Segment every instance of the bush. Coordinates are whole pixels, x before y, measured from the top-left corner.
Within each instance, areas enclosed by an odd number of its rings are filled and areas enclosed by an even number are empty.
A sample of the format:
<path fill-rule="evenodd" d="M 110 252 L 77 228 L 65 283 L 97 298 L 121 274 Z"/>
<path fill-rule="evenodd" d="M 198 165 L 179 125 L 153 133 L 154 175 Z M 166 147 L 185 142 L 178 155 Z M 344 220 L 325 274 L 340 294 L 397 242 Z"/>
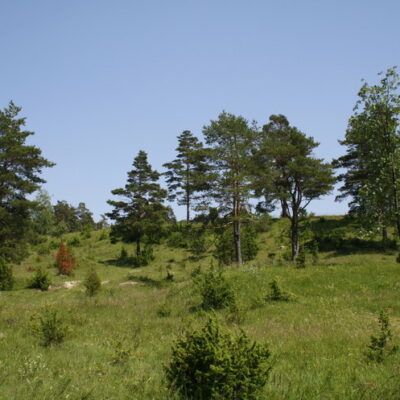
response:
<path fill-rule="evenodd" d="M 280 286 L 279 281 L 278 283 L 277 279 L 273 279 L 269 284 L 270 289 L 270 293 L 266 296 L 266 301 L 289 301 L 295 298 L 293 295 L 289 293 L 284 291 Z"/>
<path fill-rule="evenodd" d="M 73 237 L 68 243 L 68 245 L 75 247 L 77 247 L 81 245 L 81 241 L 79 237 L 77 236 Z"/>
<path fill-rule="evenodd" d="M 258 253 L 259 247 L 257 243 L 257 232 L 253 226 L 249 225 L 242 229 L 241 245 L 242 255 L 243 261 L 250 261 L 254 259 Z"/>
<path fill-rule="evenodd" d="M 144 249 L 141 251 L 140 255 L 137 256 L 132 259 L 133 263 L 133 267 L 140 268 L 138 267 L 146 266 L 152 261 L 155 259 L 153 252 L 153 247 L 150 245 L 145 245 Z"/>
<path fill-rule="evenodd" d="M 235 305 L 235 296 L 231 287 L 222 274 L 221 270 L 217 271 L 212 267 L 209 272 L 197 276 L 195 282 L 202 298 L 201 307 L 206 310 L 209 309 L 220 309 L 226 307 L 231 307 Z"/>
<path fill-rule="evenodd" d="M 392 340 L 392 335 L 389 318 L 387 312 L 382 310 L 379 315 L 378 322 L 380 327 L 380 331 L 379 336 L 371 335 L 371 341 L 369 345 L 367 345 L 368 349 L 366 353 L 367 358 L 372 361 L 381 362 L 388 356 L 394 353 L 398 350 L 398 346 L 391 346 L 389 345 Z"/>
<path fill-rule="evenodd" d="M 266 383 L 270 370 L 268 361 L 270 354 L 268 347 L 251 341 L 242 331 L 237 337 L 221 329 L 215 319 L 210 318 L 201 330 L 188 333 L 183 338 L 179 339 L 172 351 L 172 362 L 165 368 L 168 387 L 177 391 L 184 399 L 218 399 L 223 400 L 246 399 L 258 399 L 260 391 Z"/>
<path fill-rule="evenodd" d="M 39 289 L 43 291 L 47 291 L 51 283 L 48 274 L 48 272 L 42 268 L 39 268 L 36 272 L 28 288 Z"/>
<path fill-rule="evenodd" d="M 183 232 L 179 231 L 172 231 L 168 236 L 166 242 L 167 246 L 173 248 L 186 248 L 187 246 L 187 240 L 186 236 Z"/>
<path fill-rule="evenodd" d="M 128 258 L 128 253 L 126 249 L 124 248 L 126 247 L 121 247 L 120 254 L 118 258 L 118 261 L 123 262 L 125 262 Z"/>
<path fill-rule="evenodd" d="M 4 259 L 0 257 L 0 291 L 5 291 L 12 290 L 12 289 L 14 285 L 14 280 L 11 266 L 8 266 Z"/>
<path fill-rule="evenodd" d="M 87 275 L 84 281 L 84 285 L 86 288 L 86 294 L 91 297 L 95 295 L 101 288 L 101 281 L 98 275 L 94 269 L 91 269 Z"/>
<path fill-rule="evenodd" d="M 297 257 L 296 258 L 295 263 L 296 261 L 296 268 L 302 269 L 306 267 L 306 254 L 303 246 L 301 246 Z"/>
<path fill-rule="evenodd" d="M 33 329 L 36 334 L 39 338 L 42 345 L 46 347 L 54 344 L 58 344 L 62 343 L 66 336 L 67 332 L 67 328 L 63 320 L 58 311 L 53 308 L 49 307 L 45 307 L 40 314 L 36 315 L 32 318 Z"/>
<path fill-rule="evenodd" d="M 235 256 L 232 227 L 217 231 L 214 255 L 218 261 L 220 265 L 228 265 L 235 261 Z M 242 226 L 241 233 L 241 244 L 242 258 L 244 262 L 253 260 L 257 255 L 259 248 L 257 242 L 257 231 L 250 225 L 246 226 Z"/>
<path fill-rule="evenodd" d="M 64 275 L 70 275 L 76 266 L 76 262 L 72 253 L 70 249 L 62 242 L 61 241 L 56 257 L 56 266 L 59 272 L 59 274 Z"/>

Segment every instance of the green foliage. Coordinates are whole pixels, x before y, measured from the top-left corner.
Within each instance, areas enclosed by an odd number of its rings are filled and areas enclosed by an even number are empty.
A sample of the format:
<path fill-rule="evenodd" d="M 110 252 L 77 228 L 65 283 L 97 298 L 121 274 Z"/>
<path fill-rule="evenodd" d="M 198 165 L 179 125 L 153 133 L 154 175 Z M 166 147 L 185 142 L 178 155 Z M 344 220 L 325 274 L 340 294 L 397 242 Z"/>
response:
<path fill-rule="evenodd" d="M 12 290 L 12 289 L 14 285 L 14 280 L 12 271 L 12 267 L 7 265 L 6 261 L 1 257 L 0 258 L 0 291 L 5 291 Z"/>
<path fill-rule="evenodd" d="M 173 161 L 163 165 L 167 170 L 165 174 L 169 192 L 169 200 L 173 200 L 177 199 L 179 205 L 184 205 L 186 208 L 186 222 L 190 222 L 190 210 L 198 198 L 198 193 L 206 190 L 208 186 L 206 176 L 206 172 L 208 168 L 206 161 L 206 155 L 202 143 L 188 130 L 182 132 L 178 137 L 177 158 Z"/>
<path fill-rule="evenodd" d="M 91 297 L 98 293 L 101 288 L 101 281 L 96 271 L 92 268 L 88 273 L 84 281 L 84 285 L 86 289 L 86 294 L 90 297 Z"/>
<path fill-rule="evenodd" d="M 252 161 L 256 139 L 256 124 L 250 126 L 249 122 L 241 116 L 237 116 L 223 111 L 216 120 L 211 120 L 209 126 L 204 126 L 203 131 L 206 142 L 210 147 L 208 151 L 211 173 L 209 179 L 212 183 L 210 187 L 210 195 L 219 203 L 220 209 L 228 213 L 231 218 L 233 232 L 232 237 L 234 253 L 234 260 L 239 266 L 243 263 L 240 236 L 241 224 L 246 218 L 246 207 L 254 189 L 252 181 L 253 171 Z"/>
<path fill-rule="evenodd" d="M 54 344 L 56 345 L 62 343 L 67 335 L 68 329 L 66 325 L 64 320 L 59 311 L 51 307 L 47 306 L 39 313 L 32 316 L 31 322 L 33 331 L 39 339 L 42 346 L 47 347 Z"/>
<path fill-rule="evenodd" d="M 396 258 L 396 262 L 399 263 L 400 263 L 400 252 L 399 252 Z"/>
<path fill-rule="evenodd" d="M 125 247 L 121 247 L 120 254 L 118 258 L 118 261 L 123 262 L 127 260 L 128 258 L 128 253 Z"/>
<path fill-rule="evenodd" d="M 134 266 L 137 267 L 146 266 L 150 263 L 155 259 L 154 254 L 153 248 L 150 244 L 146 244 L 140 254 L 135 257 L 134 260 Z"/>
<path fill-rule="evenodd" d="M 333 185 L 336 179 L 333 174 L 331 165 L 323 162 L 323 160 L 314 157 L 313 150 L 319 145 L 312 137 L 308 137 L 295 127 L 291 127 L 285 115 L 270 115 L 270 122 L 263 127 L 263 134 L 254 157 L 257 194 L 265 197 L 267 204 L 278 200 L 282 206 L 282 212 L 291 222 L 290 235 L 292 250 L 292 259 L 296 258 L 298 254 L 300 243 L 299 229 L 301 220 L 306 214 L 306 208 L 311 201 L 329 193 L 333 189 Z"/>
<path fill-rule="evenodd" d="M 38 268 L 36 272 L 30 284 L 29 283 L 29 288 L 39 289 L 43 291 L 47 291 L 51 283 L 48 273 L 45 269 L 41 268 Z"/>
<path fill-rule="evenodd" d="M 233 231 L 231 225 L 230 227 L 218 228 L 216 232 L 214 255 L 220 265 L 231 265 L 235 260 L 235 252 L 233 240 Z M 242 226 L 241 233 L 241 244 L 242 260 L 246 262 L 254 259 L 258 253 L 259 247 L 257 243 L 257 232 L 252 225 Z"/>
<path fill-rule="evenodd" d="M 273 279 L 269 284 L 270 289 L 270 293 L 266 296 L 266 300 L 269 301 L 289 301 L 294 299 L 293 295 L 283 290 L 280 285 L 277 279 Z"/>
<path fill-rule="evenodd" d="M 40 235 L 52 235 L 55 231 L 55 225 L 56 221 L 54 212 L 53 207 L 51 204 L 51 198 L 49 194 L 44 189 L 40 189 L 35 199 L 36 207 L 32 211 L 32 216 L 33 230 Z"/>
<path fill-rule="evenodd" d="M 112 191 L 113 194 L 122 198 L 122 200 L 109 200 L 108 202 L 114 209 L 106 215 L 116 223 L 111 227 L 111 239 L 114 241 L 121 240 L 127 243 L 136 243 L 136 254 L 139 264 L 142 265 L 144 260 L 141 259 L 141 246 L 142 242 L 153 243 L 157 242 L 164 231 L 163 226 L 167 220 L 169 213 L 168 208 L 163 205 L 164 200 L 167 196 L 167 192 L 157 183 L 160 175 L 157 171 L 153 170 L 147 159 L 147 155 L 144 151 L 140 151 L 133 163 L 134 169 L 128 172 L 128 176 L 127 183 L 124 188 L 119 188 Z"/>
<path fill-rule="evenodd" d="M 400 112 L 400 78 L 395 67 L 387 70 L 382 76 L 379 84 L 369 85 L 365 82 L 358 93 L 359 98 L 354 109 L 354 115 L 349 118 L 345 139 L 340 143 L 347 147 L 346 154 L 335 161 L 335 168 L 346 168 L 347 171 L 339 176 L 339 180 L 343 182 L 343 186 L 339 189 L 341 193 L 337 198 L 339 200 L 350 196 L 352 200 L 349 204 L 351 213 L 356 216 L 366 231 L 382 232 L 382 243 L 385 247 L 387 227 L 396 223 L 397 229 L 397 234 L 400 235 L 399 175 L 400 171 L 400 126 L 399 122 Z"/>
<path fill-rule="evenodd" d="M 371 335 L 371 341 L 369 345 L 367 345 L 368 349 L 366 353 L 367 358 L 372 361 L 378 362 L 382 362 L 388 356 L 394 354 L 398 350 L 398 346 L 394 346 L 390 345 L 392 339 L 392 335 L 389 317 L 386 311 L 382 310 L 379 315 L 378 320 L 380 331 L 378 336 Z"/>
<path fill-rule="evenodd" d="M 206 399 L 214 400 L 258 399 L 260 391 L 266 384 L 270 370 L 269 360 L 270 354 L 267 346 L 252 342 L 242 331 L 237 337 L 220 327 L 215 319 L 210 318 L 201 330 L 186 333 L 184 337 L 178 340 L 172 351 L 172 360 L 165 369 L 168 387 L 177 391 L 182 398 L 199 400 Z"/>
<path fill-rule="evenodd" d="M 302 269 L 306 267 L 306 253 L 303 245 L 302 247 L 301 245 L 298 255 L 295 260 L 296 266 L 296 268 Z"/>
<path fill-rule="evenodd" d="M 0 214 L 1 218 L 0 231 L 0 256 L 7 261 L 20 262 L 27 254 L 27 247 L 32 237 L 32 212 L 38 204 L 34 201 L 28 199 L 39 188 L 41 183 L 46 182 L 39 176 L 44 168 L 55 165 L 41 156 L 41 150 L 35 146 L 25 144 L 26 140 L 35 133 L 23 130 L 26 120 L 17 116 L 22 109 L 11 102 L 6 108 L 0 111 Z"/>
<path fill-rule="evenodd" d="M 249 261 L 253 260 L 256 256 L 258 252 L 259 248 L 257 241 L 257 231 L 253 225 L 246 225 L 242 230 L 241 240 L 241 244 L 243 261 Z"/>
<path fill-rule="evenodd" d="M 206 310 L 213 309 L 219 309 L 233 306 L 235 303 L 235 294 L 229 283 L 222 274 L 222 270 L 212 267 L 208 272 L 202 273 L 195 278 L 195 283 L 202 299 L 201 307 Z"/>
<path fill-rule="evenodd" d="M 68 241 L 68 245 L 73 247 L 77 247 L 81 245 L 81 241 L 79 237 L 77 236 L 75 236 Z"/>

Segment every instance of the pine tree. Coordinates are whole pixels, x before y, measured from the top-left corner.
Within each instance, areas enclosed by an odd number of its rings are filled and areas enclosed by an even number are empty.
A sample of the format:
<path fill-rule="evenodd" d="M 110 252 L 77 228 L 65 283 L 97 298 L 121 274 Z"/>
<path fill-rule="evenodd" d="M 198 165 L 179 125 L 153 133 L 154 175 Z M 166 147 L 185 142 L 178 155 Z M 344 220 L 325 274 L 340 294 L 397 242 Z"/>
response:
<path fill-rule="evenodd" d="M 272 115 L 269 123 L 264 126 L 256 158 L 258 162 L 258 174 L 264 185 L 265 196 L 276 201 L 285 202 L 285 212 L 291 223 L 290 231 L 292 252 L 292 259 L 296 259 L 300 249 L 299 225 L 308 205 L 312 200 L 317 199 L 331 191 L 335 181 L 330 164 L 325 163 L 320 159 L 315 158 L 312 152 L 318 145 L 312 137 L 308 137 L 296 128 L 290 126 L 286 117 L 282 115 Z"/>
<path fill-rule="evenodd" d="M 220 208 L 229 212 L 233 228 L 233 244 L 235 255 L 235 260 L 238 265 L 242 265 L 241 238 L 241 224 L 245 214 L 248 201 L 251 196 L 252 185 L 251 174 L 252 151 L 255 138 L 255 127 L 250 127 L 247 120 L 242 117 L 224 112 L 219 115 L 218 120 L 210 122 L 210 125 L 204 127 L 203 131 L 206 141 L 209 146 L 209 163 L 213 173 L 212 184 L 210 188 L 211 193 L 214 199 L 219 202 Z"/>
<path fill-rule="evenodd" d="M 70 275 L 76 266 L 76 262 L 74 257 L 70 249 L 62 242 L 61 242 L 58 250 L 56 256 L 56 266 L 59 272 L 59 274 L 64 275 Z"/>
<path fill-rule="evenodd" d="M 136 243 L 136 254 L 138 258 L 141 254 L 141 245 L 142 241 L 151 242 L 157 239 L 162 232 L 164 224 L 168 217 L 168 209 L 162 204 L 168 193 L 157 183 L 160 175 L 157 171 L 153 170 L 147 159 L 147 154 L 143 151 L 139 151 L 138 155 L 134 160 L 133 165 L 134 169 L 128 172 L 128 178 L 127 183 L 124 188 L 119 188 L 112 191 L 112 194 L 120 197 L 124 200 L 116 201 L 111 199 L 107 203 L 114 207 L 112 211 L 106 215 L 115 222 L 111 229 L 111 238 L 114 240 L 121 240 L 127 243 Z"/>
<path fill-rule="evenodd" d="M 178 205 L 182 205 L 186 207 L 186 221 L 190 222 L 190 210 L 197 198 L 196 194 L 207 189 L 206 174 L 207 171 L 206 156 L 202 143 L 189 131 L 185 130 L 178 137 L 177 158 L 173 161 L 163 165 L 168 171 L 164 173 L 170 194 L 168 200 L 173 200 L 177 199 Z"/>
<path fill-rule="evenodd" d="M 41 150 L 35 146 L 25 144 L 28 137 L 35 133 L 22 129 L 25 124 L 25 118 L 17 117 L 22 109 L 10 102 L 7 108 L 0 110 L 0 256 L 9 261 L 20 261 L 26 254 L 26 250 L 32 226 L 31 221 L 31 214 L 37 203 L 27 198 L 39 188 L 41 183 L 46 182 L 39 176 L 43 168 L 55 165 L 41 156 Z"/>

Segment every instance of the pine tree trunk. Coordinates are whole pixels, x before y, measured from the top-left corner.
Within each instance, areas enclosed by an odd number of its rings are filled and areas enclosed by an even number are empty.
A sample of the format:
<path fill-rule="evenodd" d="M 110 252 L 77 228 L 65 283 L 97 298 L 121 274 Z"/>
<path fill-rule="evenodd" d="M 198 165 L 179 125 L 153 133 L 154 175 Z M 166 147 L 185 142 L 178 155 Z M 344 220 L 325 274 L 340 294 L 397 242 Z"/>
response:
<path fill-rule="evenodd" d="M 233 236 L 235 255 L 237 266 L 241 266 L 242 264 L 241 242 L 240 233 L 240 222 L 239 218 L 240 210 L 240 198 L 237 187 L 239 182 L 234 183 L 236 193 L 234 194 L 233 201 L 233 219 L 234 217 L 233 226 Z"/>
<path fill-rule="evenodd" d="M 140 256 L 141 252 L 140 234 L 139 236 L 138 234 L 136 241 L 136 255 L 139 256 Z"/>
<path fill-rule="evenodd" d="M 237 265 L 240 266 L 242 265 L 241 243 L 240 236 L 240 221 L 235 220 L 233 226 L 234 245 L 235 249 L 235 256 Z"/>
<path fill-rule="evenodd" d="M 288 218 L 289 216 L 288 209 L 288 205 L 286 199 L 282 199 L 280 200 L 281 206 L 281 218 Z"/>
<path fill-rule="evenodd" d="M 383 228 L 382 226 L 382 249 L 385 251 L 387 248 L 388 235 L 387 228 L 385 225 Z"/>
<path fill-rule="evenodd" d="M 294 261 L 297 257 L 299 253 L 299 245 L 298 224 L 298 217 L 297 212 L 293 212 L 293 215 L 291 219 L 291 250 L 292 260 Z"/>

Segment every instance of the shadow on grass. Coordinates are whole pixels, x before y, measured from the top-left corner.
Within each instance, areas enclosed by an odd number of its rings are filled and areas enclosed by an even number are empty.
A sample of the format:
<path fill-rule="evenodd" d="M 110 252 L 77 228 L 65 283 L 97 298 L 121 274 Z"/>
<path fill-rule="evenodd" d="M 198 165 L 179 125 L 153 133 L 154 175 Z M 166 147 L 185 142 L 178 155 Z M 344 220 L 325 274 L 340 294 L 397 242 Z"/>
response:
<path fill-rule="evenodd" d="M 397 248 L 397 244 L 395 240 L 388 239 L 384 248 L 381 238 L 372 239 L 362 238 L 359 237 L 360 227 L 354 219 L 349 217 L 338 219 L 332 219 L 321 217 L 310 222 L 310 228 L 313 233 L 320 252 L 334 252 L 333 257 L 352 254 L 372 254 L 381 253 L 392 254 Z"/>
<path fill-rule="evenodd" d="M 121 258 L 104 260 L 98 262 L 104 265 L 114 266 L 126 268 L 139 268 L 136 257 L 125 257 L 127 258 L 119 259 Z"/>
<path fill-rule="evenodd" d="M 174 282 L 168 279 L 156 280 L 147 276 L 141 275 L 129 275 L 128 278 L 129 281 L 142 283 L 150 287 L 159 288 L 163 288 L 168 287 L 171 282 Z"/>

